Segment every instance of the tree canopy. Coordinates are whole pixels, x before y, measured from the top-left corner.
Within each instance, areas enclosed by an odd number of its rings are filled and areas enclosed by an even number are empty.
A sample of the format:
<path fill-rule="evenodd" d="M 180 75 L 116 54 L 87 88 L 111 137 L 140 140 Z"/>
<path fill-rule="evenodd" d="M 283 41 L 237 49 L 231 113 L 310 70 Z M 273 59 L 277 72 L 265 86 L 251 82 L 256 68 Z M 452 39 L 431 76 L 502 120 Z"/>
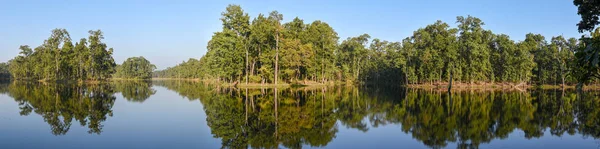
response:
<path fill-rule="evenodd" d="M 600 78 L 600 28 L 596 28 L 597 25 L 600 24 L 599 15 L 600 17 L 600 1 L 594 0 L 574 0 L 574 5 L 578 7 L 578 13 L 581 17 L 581 21 L 577 24 L 579 32 L 583 33 L 585 31 L 591 32 L 591 36 L 582 36 L 581 41 L 581 47 L 577 50 L 575 54 L 576 58 L 576 63 L 572 68 L 573 75 L 578 81 L 578 87 L 580 90 L 585 83 L 590 83 L 592 79 L 596 78 L 596 79 Z"/>
<path fill-rule="evenodd" d="M 581 21 L 577 24 L 579 32 L 589 31 L 593 31 L 595 29 L 596 25 L 600 24 L 600 19 L 599 21 L 600 13 L 600 1 L 596 0 L 575 0 L 573 1 L 574 5 L 578 7 L 578 13 L 581 17 Z"/>
<path fill-rule="evenodd" d="M 129 58 L 120 65 L 119 64 L 116 68 L 116 72 L 114 76 L 114 77 L 118 78 L 137 79 L 149 79 L 152 77 L 152 73 L 156 68 L 156 66 L 152 64 L 148 60 L 141 56 L 139 57 L 133 57 Z"/>
<path fill-rule="evenodd" d="M 101 41 L 104 39 L 103 32 L 99 30 L 90 30 L 88 39 L 83 38 L 73 44 L 69 33 L 64 29 L 53 29 L 50 37 L 43 42 L 43 44 L 33 49 L 27 45 L 19 46 L 20 51 L 19 55 L 10 61 L 9 70 L 14 79 L 25 80 L 102 80 L 110 78 L 114 71 L 116 65 L 112 57 L 113 51 L 112 47 L 107 49 L 107 45 Z"/>
<path fill-rule="evenodd" d="M 458 16 L 454 25 L 441 21 L 435 21 L 431 24 L 417 30 L 410 36 L 401 41 L 388 41 L 372 37 L 368 34 L 359 35 L 340 41 L 336 31 L 325 22 L 318 20 L 308 23 L 297 17 L 286 23 L 279 23 L 284 16 L 276 11 L 259 15 L 252 19 L 239 5 L 229 5 L 222 14 L 223 29 L 214 34 L 207 47 L 207 53 L 199 59 L 191 59 L 178 65 L 153 73 L 155 77 L 212 79 L 225 82 L 274 83 L 277 78 L 287 83 L 325 82 L 336 81 L 364 84 L 431 84 L 452 81 L 464 83 L 491 83 L 496 82 L 542 84 L 572 84 L 577 82 L 571 70 L 577 49 L 582 46 L 579 39 L 557 36 L 551 37 L 548 42 L 543 35 L 531 33 L 527 34 L 524 41 L 513 41 L 508 35 L 496 34 L 486 28 L 483 20 L 473 16 Z"/>

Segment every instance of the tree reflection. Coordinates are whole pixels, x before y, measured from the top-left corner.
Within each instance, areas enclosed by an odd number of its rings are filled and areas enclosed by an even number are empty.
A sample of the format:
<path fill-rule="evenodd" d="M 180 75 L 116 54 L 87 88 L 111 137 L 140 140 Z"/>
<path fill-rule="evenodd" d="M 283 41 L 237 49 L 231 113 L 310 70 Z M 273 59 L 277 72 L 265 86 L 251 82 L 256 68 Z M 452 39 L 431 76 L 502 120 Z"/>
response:
<path fill-rule="evenodd" d="M 156 92 L 157 91 L 152 88 L 152 82 L 150 81 L 138 81 L 126 80 L 122 81 L 115 81 L 111 83 L 115 86 L 115 90 L 121 93 L 124 98 L 129 101 L 136 102 L 143 102 L 151 96 L 155 94 Z"/>
<path fill-rule="evenodd" d="M 163 82 L 158 84 L 176 92 L 191 100 L 199 100 L 204 106 L 208 124 L 214 137 L 221 138 L 223 148 L 277 148 L 281 146 L 288 148 L 300 148 L 304 145 L 315 147 L 325 146 L 335 138 L 338 131 L 336 121 L 344 127 L 367 132 L 372 128 L 392 124 L 401 125 L 402 130 L 429 147 L 436 148 L 446 147 L 450 143 L 457 143 L 457 148 L 476 148 L 495 139 L 504 139 L 517 129 L 523 131 L 526 138 L 539 138 L 546 132 L 556 136 L 580 134 L 598 139 L 600 135 L 600 100 L 597 92 L 587 92 L 579 96 L 574 91 L 546 90 L 537 90 L 529 92 L 501 91 L 472 91 L 448 92 L 431 90 L 396 88 L 367 88 L 345 87 L 282 89 L 276 92 L 272 89 L 246 89 L 224 88 L 183 81 Z"/>
<path fill-rule="evenodd" d="M 151 85 L 163 86 L 190 100 L 201 102 L 207 116 L 206 120 L 213 136 L 220 139 L 224 148 L 300 148 L 304 146 L 317 147 L 325 147 L 335 138 L 340 126 L 365 132 L 378 127 L 388 125 L 400 125 L 402 133 L 408 134 L 425 145 L 434 148 L 446 147 L 452 143 L 456 143 L 458 148 L 476 148 L 497 139 L 505 139 L 516 130 L 524 132 L 526 138 L 537 138 L 547 135 L 561 136 L 578 134 L 596 139 L 600 138 L 600 93 L 592 90 L 579 95 L 573 91 L 551 90 L 536 90 L 528 92 L 500 91 L 471 91 L 449 92 L 432 90 L 397 88 L 318 87 L 276 89 L 249 89 L 227 88 L 186 81 L 172 81 L 138 82 L 127 81 L 93 85 L 25 83 L 25 82 L 0 83 L 0 93 L 7 94 L 18 102 L 21 115 L 40 114 L 50 126 L 54 135 L 66 135 L 74 120 L 89 129 L 88 133 L 97 134 L 102 132 L 102 124 L 112 113 L 116 92 L 120 92 L 128 101 L 143 102 L 156 92 Z"/>
<path fill-rule="evenodd" d="M 300 148 L 304 145 L 309 145 L 313 147 L 325 146 L 334 139 L 337 132 L 335 114 L 333 113 L 335 105 L 332 97 L 327 97 L 326 91 L 308 90 L 297 89 L 293 90 L 287 89 L 283 90 L 267 89 L 238 89 L 211 87 L 197 83 L 187 82 L 163 82 L 154 84 L 160 85 L 172 90 L 178 91 L 180 95 L 192 100 L 198 99 L 203 104 L 207 117 L 207 122 L 214 137 L 221 138 L 223 148 L 277 148 L 281 145 L 287 148 Z"/>
<path fill-rule="evenodd" d="M 89 128 L 88 133 L 93 134 L 101 134 L 103 125 L 101 123 L 107 119 L 107 116 L 112 116 L 112 111 L 111 109 L 114 104 L 115 98 L 113 88 L 106 84 L 90 85 L 64 84 L 49 84 L 18 82 L 13 82 L 8 87 L 8 95 L 17 101 L 21 110 L 20 114 L 24 116 L 31 114 L 33 112 L 42 116 L 47 123 L 51 126 L 52 134 L 57 135 L 65 135 L 69 130 L 73 120 L 79 122 L 81 126 L 86 126 Z"/>

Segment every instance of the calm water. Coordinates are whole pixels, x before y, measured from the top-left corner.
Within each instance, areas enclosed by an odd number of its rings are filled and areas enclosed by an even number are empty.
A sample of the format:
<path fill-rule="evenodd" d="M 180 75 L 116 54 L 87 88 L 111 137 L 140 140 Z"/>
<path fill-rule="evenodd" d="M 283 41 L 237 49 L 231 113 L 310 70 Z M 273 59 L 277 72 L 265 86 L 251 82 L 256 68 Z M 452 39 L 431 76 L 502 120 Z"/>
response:
<path fill-rule="evenodd" d="M 408 89 L 339 87 L 288 89 L 240 89 L 218 88 L 198 83 L 179 81 L 135 82 L 127 81 L 100 85 L 48 84 L 17 82 L 0 82 L 0 149 L 25 148 L 230 148 L 405 148 L 600 148 L 600 97 L 598 92 L 586 92 L 580 96 L 573 92 L 549 90 L 524 92 L 508 91 L 463 91 L 450 94 L 440 91 Z"/>

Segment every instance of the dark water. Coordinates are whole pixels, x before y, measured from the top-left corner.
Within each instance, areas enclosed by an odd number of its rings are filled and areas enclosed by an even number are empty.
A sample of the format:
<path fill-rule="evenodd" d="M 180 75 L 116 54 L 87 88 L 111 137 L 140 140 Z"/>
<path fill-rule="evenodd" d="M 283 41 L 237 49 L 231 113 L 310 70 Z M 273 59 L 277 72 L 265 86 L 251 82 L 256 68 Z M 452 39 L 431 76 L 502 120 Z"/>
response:
<path fill-rule="evenodd" d="M 57 84 L 45 84 L 20 82 L 0 83 L 0 149 L 25 148 L 227 148 L 442 148 L 600 148 L 600 97 L 598 92 L 585 92 L 578 96 L 574 91 L 542 90 L 524 92 L 512 91 L 463 91 L 450 94 L 440 91 L 394 88 L 373 88 L 339 87 L 287 89 L 241 89 L 219 88 L 191 82 L 177 81 L 137 82 L 126 81 L 95 85 Z"/>

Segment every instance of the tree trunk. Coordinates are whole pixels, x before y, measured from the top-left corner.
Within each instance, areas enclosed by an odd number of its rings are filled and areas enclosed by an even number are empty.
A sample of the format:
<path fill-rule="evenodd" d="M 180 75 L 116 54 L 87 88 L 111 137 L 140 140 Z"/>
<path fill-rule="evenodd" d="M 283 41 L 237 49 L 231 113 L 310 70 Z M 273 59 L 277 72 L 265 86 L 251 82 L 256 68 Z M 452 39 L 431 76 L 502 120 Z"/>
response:
<path fill-rule="evenodd" d="M 248 83 L 248 65 L 249 67 L 248 58 L 248 49 L 249 48 L 245 47 L 246 51 L 246 63 L 245 67 L 246 79 L 246 86 Z"/>
<path fill-rule="evenodd" d="M 252 77 L 254 74 L 256 64 L 256 60 L 253 60 L 253 62 L 251 66 L 250 67 L 250 73 Z"/>
<path fill-rule="evenodd" d="M 275 85 L 277 85 L 278 75 L 278 51 L 279 45 L 278 47 L 279 39 L 279 34 L 277 31 L 276 38 L 276 53 L 275 60 L 276 58 L 275 63 L 275 74 L 274 78 L 275 76 L 274 81 Z"/>
<path fill-rule="evenodd" d="M 563 75 L 562 80 L 562 87 L 564 90 L 565 84 L 565 77 Z"/>
<path fill-rule="evenodd" d="M 449 80 L 448 91 L 450 93 L 452 86 L 452 82 L 453 78 L 452 80 L 453 74 L 454 73 L 450 72 L 450 76 Z"/>

